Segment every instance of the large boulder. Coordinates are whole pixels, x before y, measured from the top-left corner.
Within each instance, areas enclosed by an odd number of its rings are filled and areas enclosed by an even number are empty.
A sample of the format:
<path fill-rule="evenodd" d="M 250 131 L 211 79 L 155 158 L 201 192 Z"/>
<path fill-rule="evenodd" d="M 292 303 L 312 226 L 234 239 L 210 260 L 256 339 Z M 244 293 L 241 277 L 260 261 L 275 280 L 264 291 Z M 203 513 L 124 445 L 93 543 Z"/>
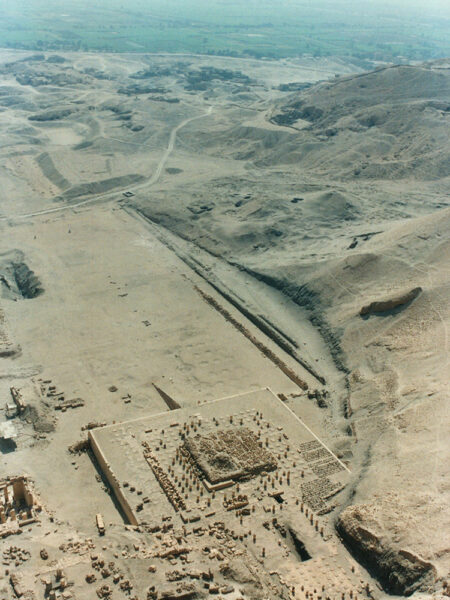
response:
<path fill-rule="evenodd" d="M 407 304 L 413 301 L 422 291 L 422 287 L 417 287 L 405 292 L 392 297 L 372 302 L 369 304 L 362 307 L 359 314 L 362 316 L 390 311 Z"/>

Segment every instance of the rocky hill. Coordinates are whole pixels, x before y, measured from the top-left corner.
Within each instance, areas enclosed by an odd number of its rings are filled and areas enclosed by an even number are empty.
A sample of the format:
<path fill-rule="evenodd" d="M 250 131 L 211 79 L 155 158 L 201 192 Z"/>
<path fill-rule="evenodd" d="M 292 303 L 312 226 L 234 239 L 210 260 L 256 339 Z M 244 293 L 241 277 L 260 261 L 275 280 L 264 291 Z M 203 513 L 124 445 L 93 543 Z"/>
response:
<path fill-rule="evenodd" d="M 142 210 L 158 223 L 274 287 L 306 309 L 331 348 L 335 362 L 346 379 L 348 396 L 333 417 L 335 428 L 351 432 L 353 484 L 336 526 L 353 553 L 376 575 L 386 591 L 402 595 L 429 589 L 450 570 L 450 554 L 445 533 L 450 527 L 450 492 L 447 469 L 448 379 L 450 303 L 448 281 L 450 215 L 448 190 L 450 158 L 450 72 L 447 62 L 391 67 L 321 83 L 279 100 L 265 111 L 266 120 L 221 122 L 184 138 L 185 144 L 207 147 L 209 153 L 233 158 L 245 164 L 245 173 L 182 187 L 141 206 Z"/>
<path fill-rule="evenodd" d="M 296 127 L 303 131 L 297 148 L 290 143 L 291 151 L 283 154 L 275 152 L 273 158 L 281 162 L 298 163 L 305 167 L 320 171 L 326 170 L 342 178 L 381 179 L 393 179 L 411 177 L 415 179 L 437 179 L 448 174 L 450 155 L 448 145 L 450 106 L 450 80 L 449 69 L 443 64 L 391 67 L 356 76 L 341 78 L 334 83 L 321 84 L 306 91 L 300 96 L 296 95 L 275 108 L 270 117 L 274 123 Z M 313 144 L 305 154 L 305 144 Z"/>
<path fill-rule="evenodd" d="M 206 132 L 200 142 L 225 152 L 238 159 L 254 161 L 260 167 L 286 166 L 299 167 L 320 176 L 331 176 L 345 181 L 382 179 L 392 181 L 406 177 L 418 180 L 436 180 L 447 175 L 450 158 L 448 145 L 450 105 L 450 70 L 448 64 L 442 61 L 418 66 L 398 66 L 382 68 L 372 72 L 338 78 L 334 81 L 323 82 L 279 100 L 265 112 L 267 120 L 278 127 L 268 128 L 238 124 L 214 132 L 214 140 Z"/>

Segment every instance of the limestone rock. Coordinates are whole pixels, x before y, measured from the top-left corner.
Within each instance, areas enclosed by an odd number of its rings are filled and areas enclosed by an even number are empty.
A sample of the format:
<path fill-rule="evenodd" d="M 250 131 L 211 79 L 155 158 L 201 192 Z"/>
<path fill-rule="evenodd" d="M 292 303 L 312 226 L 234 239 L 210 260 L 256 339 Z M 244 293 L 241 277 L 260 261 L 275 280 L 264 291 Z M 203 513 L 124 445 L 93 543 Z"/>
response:
<path fill-rule="evenodd" d="M 396 548 L 388 537 L 381 534 L 381 527 L 373 517 L 369 507 L 365 505 L 348 506 L 340 515 L 337 522 L 337 529 L 346 544 L 358 560 L 377 578 L 388 593 L 400 595 L 410 595 L 417 590 L 426 591 L 434 583 L 437 574 L 434 566 L 406 549 Z"/>

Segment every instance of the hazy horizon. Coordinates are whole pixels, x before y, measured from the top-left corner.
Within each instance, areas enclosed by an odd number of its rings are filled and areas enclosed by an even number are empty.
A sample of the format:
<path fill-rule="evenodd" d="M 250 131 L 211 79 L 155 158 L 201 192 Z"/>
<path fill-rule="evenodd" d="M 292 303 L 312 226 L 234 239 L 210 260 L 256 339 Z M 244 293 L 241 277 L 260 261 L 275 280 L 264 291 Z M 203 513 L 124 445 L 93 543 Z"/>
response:
<path fill-rule="evenodd" d="M 0 0 L 0 47 L 36 50 L 75 50 L 121 52 L 179 52 L 263 58 L 293 57 L 308 54 L 315 56 L 341 56 L 380 61 L 427 60 L 450 55 L 449 25 L 450 19 L 450 4 L 440 0 L 387 1 L 383 0 L 318 0 L 313 4 L 300 0 L 250 0 L 244 5 L 236 0 L 132 0 L 98 0 L 92 3 L 86 0 L 17 0 L 12 4 L 7 0 Z"/>

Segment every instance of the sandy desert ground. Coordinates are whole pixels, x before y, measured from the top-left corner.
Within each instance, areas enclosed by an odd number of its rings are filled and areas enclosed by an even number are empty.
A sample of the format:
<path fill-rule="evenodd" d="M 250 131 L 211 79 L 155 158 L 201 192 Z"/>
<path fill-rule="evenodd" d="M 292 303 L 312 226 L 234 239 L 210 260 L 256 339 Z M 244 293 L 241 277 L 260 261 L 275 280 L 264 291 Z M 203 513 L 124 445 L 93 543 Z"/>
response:
<path fill-rule="evenodd" d="M 1 440 L 3 477 L 27 474 L 43 507 L 39 522 L 1 541 L 5 551 L 0 581 L 2 599 L 14 598 L 13 574 L 30 598 L 58 597 L 203 598 L 381 598 L 398 595 L 441 598 L 448 593 L 450 519 L 448 366 L 449 352 L 449 165 L 450 64 L 443 60 L 417 66 L 381 67 L 369 73 L 339 59 L 265 61 L 186 56 L 48 54 L 2 51 L 0 55 L 0 182 L 0 392 L 3 406 L 12 402 L 10 389 L 19 389 L 27 409 L 11 419 L 4 408 L 1 425 L 12 424 L 18 437 Z M 162 533 L 190 540 L 192 559 L 162 558 L 154 553 L 163 538 L 146 523 L 130 524 L 97 455 L 87 445 L 87 424 L 94 429 L 179 410 L 186 425 L 201 407 L 205 419 L 215 416 L 214 400 L 224 398 L 217 413 L 228 423 L 228 410 L 240 416 L 238 397 L 265 388 L 310 430 L 318 449 L 342 465 L 346 484 L 334 489 L 315 529 L 304 526 L 293 488 L 284 492 L 285 502 L 267 501 L 261 487 L 241 483 L 256 506 L 279 516 L 268 526 L 253 517 L 267 539 L 267 557 L 246 535 L 210 526 L 209 537 L 228 548 L 228 556 L 201 558 L 207 531 L 177 522 Z M 202 570 L 204 560 L 218 585 L 187 586 L 189 561 Z M 72 585 L 45 592 L 45 577 L 63 567 Z M 104 576 L 98 566 L 100 553 L 115 566 Z M 166 582 L 181 581 L 179 591 L 157 592 Z M 102 513 L 107 533 L 99 538 L 95 514 Z M 164 498 L 156 493 L 150 508 L 159 514 Z M 95 584 L 85 580 L 94 568 Z M 282 434 L 274 433 L 273 443 L 281 443 Z"/>

